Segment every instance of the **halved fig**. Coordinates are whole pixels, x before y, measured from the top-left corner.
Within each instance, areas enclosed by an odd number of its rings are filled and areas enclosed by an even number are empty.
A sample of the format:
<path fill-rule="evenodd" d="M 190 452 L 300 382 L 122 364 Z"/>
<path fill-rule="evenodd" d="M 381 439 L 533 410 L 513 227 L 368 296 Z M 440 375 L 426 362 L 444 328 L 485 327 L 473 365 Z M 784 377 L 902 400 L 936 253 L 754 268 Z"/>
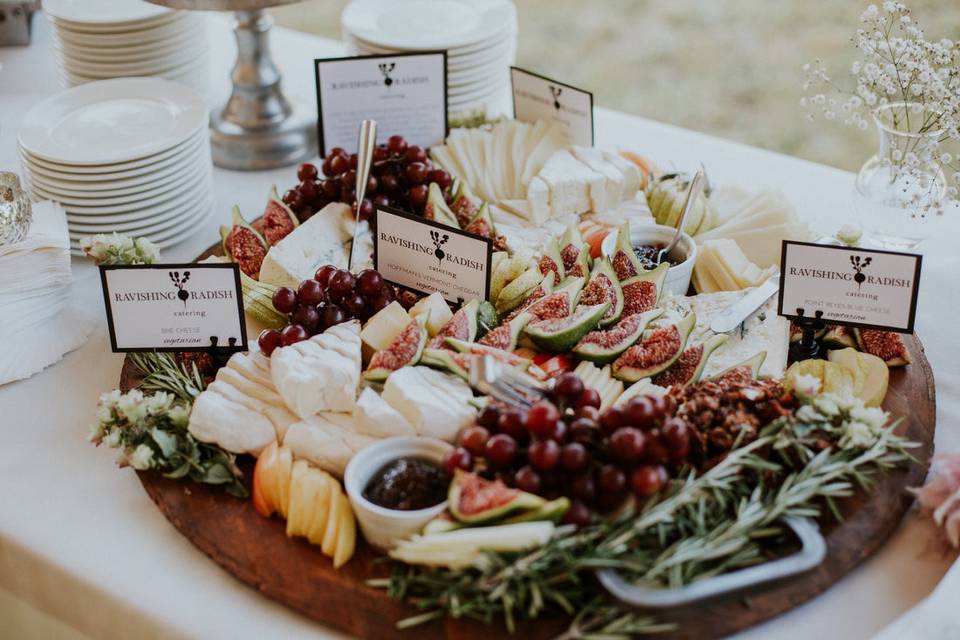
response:
<path fill-rule="evenodd" d="M 453 517 L 461 522 L 472 524 L 479 524 L 493 521 L 520 510 L 538 509 L 547 502 L 539 496 L 508 487 L 500 480 L 487 480 L 474 473 L 457 470 L 448 492 L 448 506 Z"/>
<path fill-rule="evenodd" d="M 535 290 L 546 278 L 550 278 L 551 288 L 553 283 L 552 274 L 544 276 L 537 267 L 532 266 L 502 288 L 494 304 L 498 312 L 504 313 L 513 309 L 520 305 L 532 295 Z"/>
<path fill-rule="evenodd" d="M 670 266 L 668 262 L 663 262 L 655 268 L 641 273 L 620 283 L 624 299 L 623 314 L 627 315 L 645 312 L 655 308 L 662 294 L 663 286 Z"/>
<path fill-rule="evenodd" d="M 509 321 L 553 292 L 553 287 L 555 280 L 555 276 L 553 272 L 547 272 L 543 277 L 539 285 L 537 286 L 528 293 L 520 304 L 508 312 L 502 319 L 504 322 Z"/>
<path fill-rule="evenodd" d="M 640 338 L 650 321 L 662 315 L 662 310 L 655 309 L 647 312 L 622 316 L 615 326 L 606 330 L 597 330 L 587 333 L 574 347 L 573 352 L 583 359 L 598 363 L 606 363 L 614 360 Z"/>
<path fill-rule="evenodd" d="M 645 334 L 641 342 L 628 348 L 612 365 L 613 376 L 626 382 L 632 382 L 661 373 L 671 366 L 681 355 L 687 340 L 696 323 L 695 314 L 691 312 L 675 325 L 655 328 Z"/>
<path fill-rule="evenodd" d="M 538 267 L 541 273 L 545 275 L 551 271 L 555 277 L 554 282 L 558 283 L 562 281 L 565 275 L 565 269 L 556 238 L 552 237 L 546 244 L 543 255 L 538 259 Z"/>
<path fill-rule="evenodd" d="M 521 332 L 533 317 L 527 313 L 522 313 L 509 321 L 503 323 L 486 334 L 478 342 L 478 344 L 508 351 L 512 351 L 516 347 L 517 341 Z"/>
<path fill-rule="evenodd" d="M 482 200 L 474 195 L 465 181 L 458 180 L 454 192 L 453 199 L 449 207 L 461 227 L 467 226 L 471 220 L 473 220 L 484 204 Z"/>
<path fill-rule="evenodd" d="M 643 265 L 637 256 L 633 248 L 631 239 L 629 222 L 624 222 L 619 229 L 617 233 L 617 241 L 611 261 L 614 270 L 619 280 L 625 280 L 641 273 L 644 271 Z"/>
<path fill-rule="evenodd" d="M 679 358 L 670 368 L 654 377 L 651 381 L 656 385 L 664 387 L 672 386 L 681 387 L 698 382 L 701 378 L 708 360 L 715 350 L 727 341 L 728 337 L 726 334 L 717 334 L 710 337 L 706 342 L 686 348 Z"/>
<path fill-rule="evenodd" d="M 471 343 L 453 338 L 447 338 L 446 341 L 448 346 L 460 353 L 474 355 L 489 355 L 499 362 L 525 370 L 530 366 L 532 360 L 499 348 L 489 346 L 476 343 Z"/>
<path fill-rule="evenodd" d="M 734 381 L 738 380 L 743 381 L 759 378 L 761 368 L 766 358 L 767 352 L 764 350 L 757 353 L 741 362 L 731 366 L 709 377 L 708 380 L 715 381 L 723 381 L 727 380 Z"/>
<path fill-rule="evenodd" d="M 590 271 L 591 263 L 589 246 L 585 242 L 580 231 L 578 223 L 574 222 L 565 231 L 558 244 L 563 265 L 567 276 L 586 277 Z"/>
<path fill-rule="evenodd" d="M 426 319 L 423 315 L 412 320 L 397 337 L 393 340 L 388 348 L 374 353 L 363 376 L 367 381 L 380 382 L 384 380 L 393 372 L 404 366 L 416 364 L 420 359 L 426 343 L 428 334 L 425 325 Z"/>
<path fill-rule="evenodd" d="M 478 322 L 477 317 L 480 304 L 478 300 L 471 300 L 462 306 L 428 343 L 428 348 L 438 349 L 444 346 L 446 337 L 452 337 L 467 341 L 472 341 L 476 339 Z"/>
<path fill-rule="evenodd" d="M 609 309 L 609 302 L 591 305 L 580 303 L 571 316 L 536 321 L 528 324 L 525 329 L 525 334 L 540 349 L 552 352 L 566 352 L 573 348 L 582 337 L 596 327 Z"/>
<path fill-rule="evenodd" d="M 857 348 L 856 338 L 848 327 L 841 325 L 834 325 L 829 327 L 823 336 L 821 341 L 830 349 Z"/>
<path fill-rule="evenodd" d="M 461 353 L 442 348 L 428 348 L 423 351 L 419 364 L 437 368 L 458 376 L 469 383 L 469 369 L 470 355 L 465 353 Z"/>
<path fill-rule="evenodd" d="M 272 186 L 267 204 L 262 217 L 255 225 L 271 247 L 292 232 L 299 224 L 299 220 L 292 210 L 282 201 L 278 194 L 275 186 Z"/>
<path fill-rule="evenodd" d="M 460 228 L 457 218 L 446 203 L 445 199 L 439 185 L 435 183 L 431 183 L 428 190 L 428 199 L 424 209 L 423 217 L 441 224 L 455 228 Z"/>
<path fill-rule="evenodd" d="M 607 310 L 600 322 L 600 327 L 606 327 L 617 321 L 621 315 L 624 307 L 624 298 L 620 283 L 610 263 L 606 258 L 595 262 L 590 278 L 581 295 L 580 303 L 586 305 L 608 304 Z"/>
<path fill-rule="evenodd" d="M 238 206 L 234 206 L 232 214 L 233 218 L 233 225 L 231 229 L 222 226 L 220 230 L 224 253 L 234 262 L 238 264 L 242 272 L 255 279 L 259 279 L 259 271 L 268 249 L 267 243 L 264 237 L 244 219 Z"/>
<path fill-rule="evenodd" d="M 853 332 L 860 350 L 880 358 L 890 367 L 897 366 L 903 366 L 912 362 L 911 357 L 900 334 L 894 332 L 871 329 L 864 329 L 854 328 Z"/>
<path fill-rule="evenodd" d="M 496 235 L 494 225 L 488 206 L 485 202 L 476 215 L 471 219 L 467 223 L 463 228 L 466 232 L 483 237 L 493 239 Z"/>

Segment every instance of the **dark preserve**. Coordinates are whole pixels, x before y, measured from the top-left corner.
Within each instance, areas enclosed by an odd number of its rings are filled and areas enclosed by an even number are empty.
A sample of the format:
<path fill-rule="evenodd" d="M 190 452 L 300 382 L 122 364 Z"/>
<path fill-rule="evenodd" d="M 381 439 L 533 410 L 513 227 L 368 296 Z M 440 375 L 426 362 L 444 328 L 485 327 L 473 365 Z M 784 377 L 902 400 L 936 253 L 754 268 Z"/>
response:
<path fill-rule="evenodd" d="M 364 498 L 379 506 L 390 509 L 407 511 L 427 508 L 438 504 L 445 500 L 448 486 L 448 478 L 441 468 L 432 462 L 421 458 L 405 457 L 387 463 L 374 474 L 364 490 L 363 494 Z"/>
<path fill-rule="evenodd" d="M 657 253 L 667 245 L 637 245 L 632 248 L 641 262 L 645 270 L 651 270 L 657 266 Z M 664 258 L 671 266 L 675 266 L 680 262 L 672 257 L 672 255 L 669 255 Z"/>

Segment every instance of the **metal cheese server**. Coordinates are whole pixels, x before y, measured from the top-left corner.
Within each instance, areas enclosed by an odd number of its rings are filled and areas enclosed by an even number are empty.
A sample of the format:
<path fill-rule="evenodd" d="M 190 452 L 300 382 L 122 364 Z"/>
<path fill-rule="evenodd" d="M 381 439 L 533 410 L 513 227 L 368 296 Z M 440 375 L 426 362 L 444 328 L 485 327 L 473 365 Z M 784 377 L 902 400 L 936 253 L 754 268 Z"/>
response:
<path fill-rule="evenodd" d="M 779 281 L 780 275 L 778 271 L 759 286 L 751 290 L 734 303 L 715 316 L 711 322 L 710 329 L 716 333 L 726 333 L 734 330 L 770 299 L 779 289 Z"/>

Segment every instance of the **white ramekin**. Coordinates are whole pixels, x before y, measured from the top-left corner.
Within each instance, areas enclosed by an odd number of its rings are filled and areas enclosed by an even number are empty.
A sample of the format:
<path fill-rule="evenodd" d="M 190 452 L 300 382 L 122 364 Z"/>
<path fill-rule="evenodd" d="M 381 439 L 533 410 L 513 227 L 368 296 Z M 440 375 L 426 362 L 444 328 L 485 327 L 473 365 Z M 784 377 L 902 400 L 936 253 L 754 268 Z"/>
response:
<path fill-rule="evenodd" d="M 677 295 L 685 295 L 688 291 L 697 253 L 696 243 L 690 235 L 683 232 L 673 253 L 685 256 L 684 261 L 669 268 L 664 286 L 664 291 Z M 667 245 L 673 239 L 676 228 L 652 223 L 630 224 L 631 246 L 644 245 Z M 612 256 L 617 242 L 618 230 L 613 230 L 604 239 L 601 246 L 602 253 L 607 256 Z"/>
<path fill-rule="evenodd" d="M 399 436 L 384 439 L 363 449 L 352 457 L 346 468 L 344 476 L 344 486 L 363 535 L 369 544 L 382 549 L 391 549 L 399 540 L 406 539 L 418 532 L 431 520 L 438 516 L 446 507 L 447 501 L 425 509 L 407 511 L 388 509 L 375 504 L 363 497 L 364 490 L 375 473 L 389 462 L 406 457 L 416 457 L 440 463 L 445 454 L 453 448 L 450 444 L 438 439 L 414 436 Z"/>

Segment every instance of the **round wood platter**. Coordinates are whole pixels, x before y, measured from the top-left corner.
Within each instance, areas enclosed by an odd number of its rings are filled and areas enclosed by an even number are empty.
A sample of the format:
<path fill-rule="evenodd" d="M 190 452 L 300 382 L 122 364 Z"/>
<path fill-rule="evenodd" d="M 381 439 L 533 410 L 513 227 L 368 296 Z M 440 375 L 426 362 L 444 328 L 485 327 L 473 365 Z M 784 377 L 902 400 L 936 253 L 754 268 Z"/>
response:
<path fill-rule="evenodd" d="M 560 617 L 523 623 L 511 637 L 500 621 L 489 626 L 475 621 L 449 619 L 404 630 L 395 628 L 398 621 L 423 611 L 392 599 L 384 591 L 367 586 L 366 579 L 388 575 L 389 565 L 359 538 L 355 556 L 338 572 L 320 550 L 301 539 L 286 538 L 284 521 L 259 517 L 249 501 L 235 499 L 216 487 L 166 479 L 156 472 L 138 473 L 145 490 L 168 520 L 201 551 L 244 583 L 279 602 L 326 625 L 363 638 L 488 640 L 494 636 L 533 639 L 554 637 L 565 629 L 569 621 Z M 900 431 L 921 445 L 912 451 L 918 462 L 879 478 L 869 494 L 861 492 L 839 504 L 844 518 L 839 524 L 826 517 L 821 526 L 829 547 L 824 561 L 816 568 L 799 576 L 762 586 L 747 594 L 723 597 L 693 606 L 654 613 L 660 620 L 678 622 L 676 630 L 656 637 L 682 639 L 719 638 L 776 616 L 821 593 L 878 550 L 898 526 L 913 500 L 904 488 L 923 484 L 932 455 L 936 412 L 934 378 L 920 341 L 914 336 L 904 336 L 914 363 L 890 370 L 890 385 L 883 407 L 895 417 L 903 417 Z M 121 389 L 137 386 L 135 370 L 127 359 L 121 374 Z M 249 487 L 253 466 L 252 457 L 240 460 Z M 199 257 L 220 253 L 213 248 Z"/>

